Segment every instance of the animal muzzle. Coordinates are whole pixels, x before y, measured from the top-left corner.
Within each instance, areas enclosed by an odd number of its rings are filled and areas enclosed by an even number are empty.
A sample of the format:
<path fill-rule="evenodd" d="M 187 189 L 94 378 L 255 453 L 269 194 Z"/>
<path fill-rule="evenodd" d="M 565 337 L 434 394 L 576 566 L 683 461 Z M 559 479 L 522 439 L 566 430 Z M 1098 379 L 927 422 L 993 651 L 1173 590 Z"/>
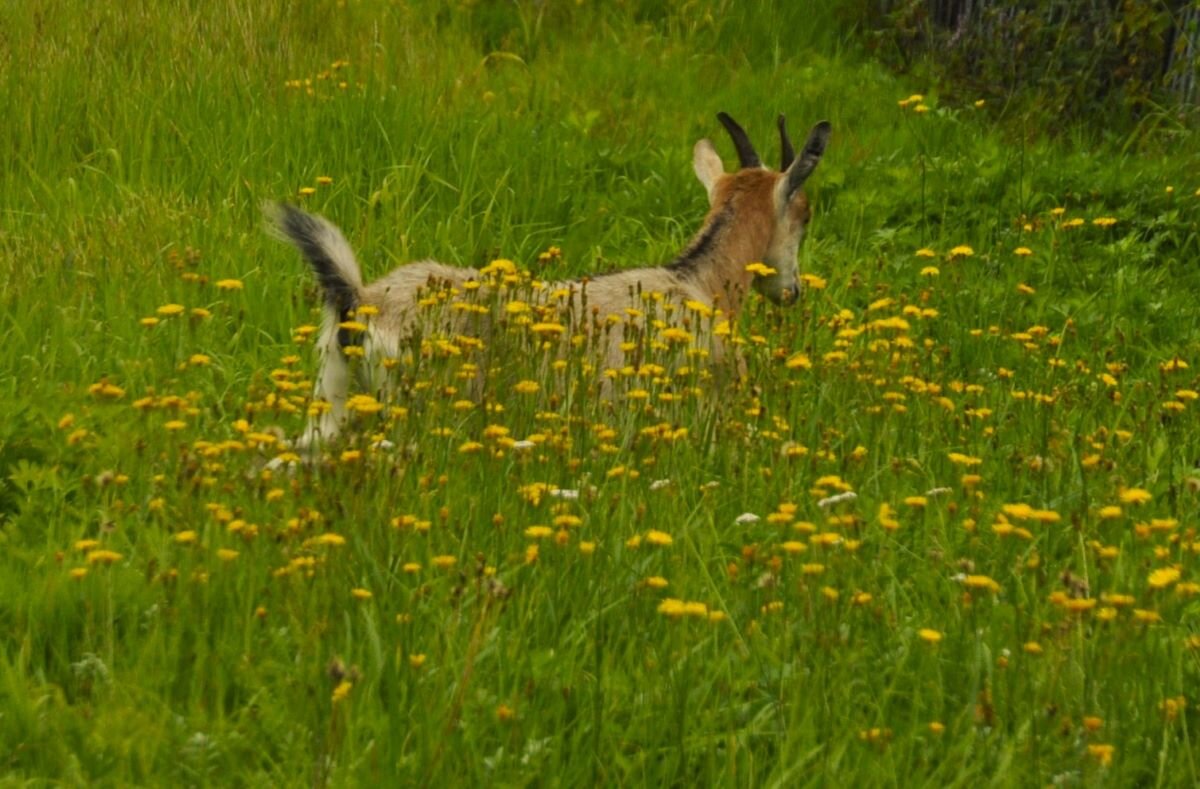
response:
<path fill-rule="evenodd" d="M 796 282 L 786 286 L 764 290 L 764 293 L 770 301 L 777 305 L 790 305 L 798 300 L 800 292 L 800 284 Z"/>

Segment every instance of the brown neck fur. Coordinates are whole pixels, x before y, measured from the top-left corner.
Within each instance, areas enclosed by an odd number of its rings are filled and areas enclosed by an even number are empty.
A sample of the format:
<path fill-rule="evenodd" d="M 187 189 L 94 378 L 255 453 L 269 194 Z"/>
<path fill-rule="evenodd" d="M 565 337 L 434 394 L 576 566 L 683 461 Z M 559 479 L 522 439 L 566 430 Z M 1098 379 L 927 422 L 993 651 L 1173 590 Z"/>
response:
<path fill-rule="evenodd" d="M 761 261 L 766 256 L 777 221 L 773 193 L 780 174 L 765 170 L 746 169 L 721 179 L 717 185 L 712 207 L 701 229 L 671 268 L 713 296 L 714 305 L 735 316 L 753 282 L 754 274 L 746 271 L 747 264 Z"/>

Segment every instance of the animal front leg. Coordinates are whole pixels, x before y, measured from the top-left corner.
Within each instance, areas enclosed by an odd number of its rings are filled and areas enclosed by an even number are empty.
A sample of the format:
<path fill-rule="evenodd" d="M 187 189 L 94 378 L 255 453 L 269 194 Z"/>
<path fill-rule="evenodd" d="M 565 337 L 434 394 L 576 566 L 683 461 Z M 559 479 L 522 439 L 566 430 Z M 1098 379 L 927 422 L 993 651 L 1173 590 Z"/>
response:
<path fill-rule="evenodd" d="M 322 361 L 314 389 L 308 422 L 304 433 L 297 443 L 297 449 L 312 455 L 318 451 L 323 443 L 333 440 L 340 432 L 346 418 L 346 407 L 351 373 L 347 359 L 337 339 L 336 331 L 326 331 L 321 341 Z"/>

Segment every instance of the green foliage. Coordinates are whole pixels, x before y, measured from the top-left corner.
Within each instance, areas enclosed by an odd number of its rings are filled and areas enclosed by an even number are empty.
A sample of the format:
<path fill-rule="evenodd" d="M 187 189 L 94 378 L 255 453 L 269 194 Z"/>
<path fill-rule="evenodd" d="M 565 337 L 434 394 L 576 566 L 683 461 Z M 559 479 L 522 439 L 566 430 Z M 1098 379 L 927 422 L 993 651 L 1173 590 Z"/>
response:
<path fill-rule="evenodd" d="M 9 3 L 0 48 L 0 261 L 0 768 L 11 782 L 79 784 L 800 784 L 1195 785 L 1200 567 L 1196 533 L 1200 331 L 1195 139 L 1186 134 L 1121 145 L 1048 132 L 1032 115 L 1022 136 L 998 131 L 971 102 L 929 92 L 884 70 L 843 39 L 833 4 L 436 2 Z M 262 232 L 261 202 L 288 198 L 341 224 L 370 278 L 413 258 L 479 265 L 501 256 L 551 280 L 671 259 L 709 210 L 689 165 L 693 142 L 711 136 L 730 166 L 732 149 L 712 116 L 730 111 L 774 162 L 774 115 L 786 111 L 794 133 L 827 116 L 835 135 L 808 187 L 815 215 L 800 258 L 810 286 L 790 310 L 753 300 L 737 326 L 749 379 L 718 386 L 686 347 L 629 330 L 654 367 L 618 372 L 615 399 L 600 400 L 582 351 L 559 370 L 557 353 L 515 321 L 477 347 L 456 338 L 418 347 L 396 374 L 407 392 L 378 412 L 359 414 L 344 441 L 290 474 L 265 468 L 303 428 L 317 358 L 302 328 L 320 321 L 312 280 L 294 253 Z M 471 397 L 469 363 L 489 374 L 482 397 Z M 857 499 L 819 504 L 850 487 Z"/>
<path fill-rule="evenodd" d="M 1198 16 L 1183 4 L 1144 0 L 1129 2 L 1077 2 L 1073 0 L 1027 0 L 1023 2 L 963 2 L 959 0 L 900 0 L 884 3 L 860 3 L 844 16 L 864 29 L 870 50 L 902 70 L 928 74 L 954 101 L 986 100 L 1007 117 L 1024 119 L 1046 129 L 1076 124 L 1125 135 L 1132 130 L 1131 122 L 1151 116 L 1153 124 L 1174 132 L 1195 103 L 1196 62 L 1189 53 L 1196 43 Z"/>

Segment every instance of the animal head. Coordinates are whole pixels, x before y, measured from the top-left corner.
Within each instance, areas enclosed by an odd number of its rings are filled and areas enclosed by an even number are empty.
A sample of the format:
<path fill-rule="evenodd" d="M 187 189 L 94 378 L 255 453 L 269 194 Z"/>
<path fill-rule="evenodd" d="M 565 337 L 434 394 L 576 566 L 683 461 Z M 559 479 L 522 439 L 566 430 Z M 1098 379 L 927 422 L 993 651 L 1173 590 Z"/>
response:
<path fill-rule="evenodd" d="M 790 139 L 783 114 L 778 119 L 781 147 L 781 168 L 777 171 L 763 164 L 744 130 L 727 113 L 716 116 L 731 136 L 739 158 L 740 169 L 727 173 L 712 143 L 706 139 L 698 141 L 694 149 L 694 171 L 706 190 L 714 213 L 729 210 L 736 216 L 736 225 L 731 232 L 740 234 L 746 241 L 740 246 L 751 259 L 737 263 L 762 262 L 776 273 L 753 278 L 753 287 L 774 303 L 788 303 L 795 300 L 799 293 L 798 250 L 810 217 L 809 202 L 802 186 L 821 160 L 831 131 L 829 121 L 821 121 L 813 127 L 803 147 L 797 156 Z"/>

